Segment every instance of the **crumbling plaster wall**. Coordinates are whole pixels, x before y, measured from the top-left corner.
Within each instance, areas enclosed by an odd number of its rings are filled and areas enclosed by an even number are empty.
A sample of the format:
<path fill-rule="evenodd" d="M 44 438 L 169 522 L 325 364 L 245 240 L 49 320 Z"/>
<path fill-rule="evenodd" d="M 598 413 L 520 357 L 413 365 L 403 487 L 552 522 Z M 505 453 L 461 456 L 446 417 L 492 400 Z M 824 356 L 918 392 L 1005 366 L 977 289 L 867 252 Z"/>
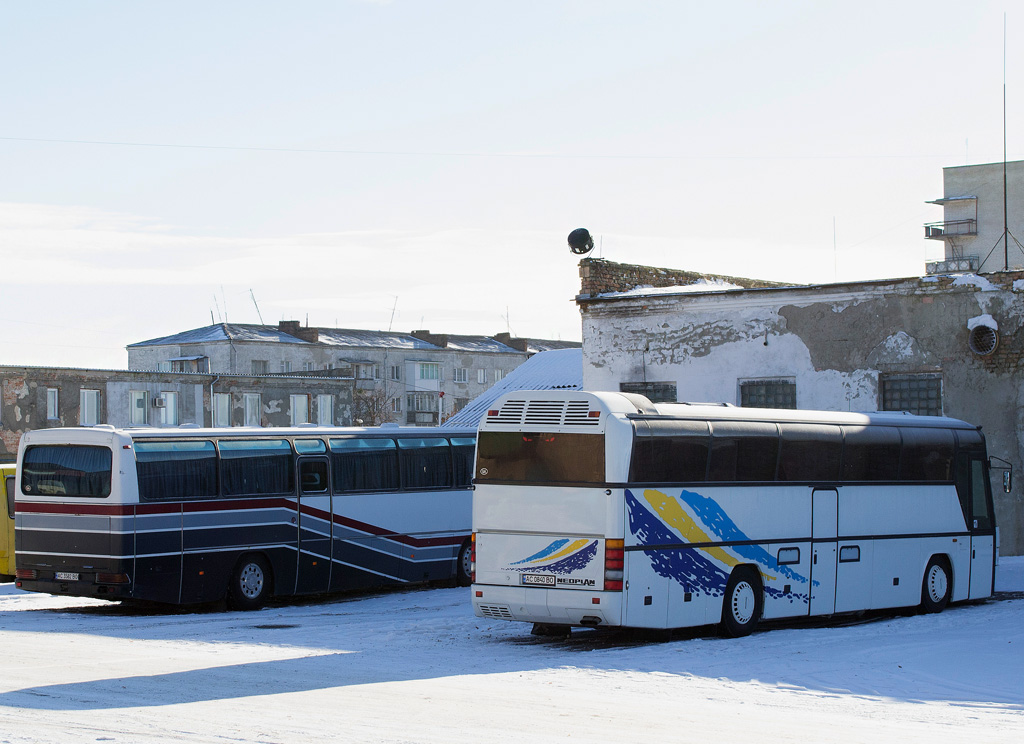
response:
<path fill-rule="evenodd" d="M 723 292 L 580 302 L 583 314 L 584 388 L 595 390 L 618 390 L 621 382 L 675 382 L 679 400 L 739 403 L 739 380 L 781 376 L 795 381 L 799 408 L 872 411 L 879 409 L 879 374 L 936 372 L 942 374 L 944 414 L 982 425 L 991 454 L 1011 461 L 1017 476 L 1013 494 L 1003 494 L 994 479 L 994 492 L 1004 554 L 1024 555 L 1024 274 L 1011 273 L 981 277 L 931 278 L 783 290 Z M 983 314 L 991 314 L 999 326 L 1000 344 L 995 354 L 982 358 L 969 350 L 967 320 Z"/>

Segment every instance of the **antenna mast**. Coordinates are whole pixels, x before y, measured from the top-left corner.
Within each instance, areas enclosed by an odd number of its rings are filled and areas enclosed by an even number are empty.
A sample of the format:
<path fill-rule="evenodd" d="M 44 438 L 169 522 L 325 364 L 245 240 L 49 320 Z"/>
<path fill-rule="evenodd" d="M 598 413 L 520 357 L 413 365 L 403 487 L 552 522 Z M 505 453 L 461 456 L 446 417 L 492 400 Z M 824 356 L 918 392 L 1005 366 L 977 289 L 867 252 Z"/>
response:
<path fill-rule="evenodd" d="M 250 287 L 250 294 L 260 320 L 260 325 L 265 325 L 257 303 L 254 296 L 253 290 Z"/>

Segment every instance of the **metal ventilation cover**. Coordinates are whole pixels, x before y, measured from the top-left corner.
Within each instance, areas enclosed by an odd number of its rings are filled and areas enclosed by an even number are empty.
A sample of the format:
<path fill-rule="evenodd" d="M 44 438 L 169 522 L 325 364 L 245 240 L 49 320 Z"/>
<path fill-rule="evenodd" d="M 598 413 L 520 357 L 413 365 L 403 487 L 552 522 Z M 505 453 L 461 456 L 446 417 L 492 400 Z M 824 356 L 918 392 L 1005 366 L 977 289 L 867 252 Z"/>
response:
<path fill-rule="evenodd" d="M 969 345 L 972 352 L 980 356 L 988 356 L 994 353 L 998 347 L 999 341 L 999 336 L 998 331 L 987 325 L 978 325 L 970 330 L 968 341 Z"/>

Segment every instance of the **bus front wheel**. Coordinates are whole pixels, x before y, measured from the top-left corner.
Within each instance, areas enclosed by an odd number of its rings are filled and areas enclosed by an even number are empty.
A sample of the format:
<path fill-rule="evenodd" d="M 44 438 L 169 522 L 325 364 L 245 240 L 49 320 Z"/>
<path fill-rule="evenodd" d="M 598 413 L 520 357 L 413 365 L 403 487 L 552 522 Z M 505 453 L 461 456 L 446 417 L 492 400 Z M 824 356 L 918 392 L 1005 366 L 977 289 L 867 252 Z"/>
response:
<path fill-rule="evenodd" d="M 732 572 L 726 587 L 722 612 L 722 629 L 727 636 L 738 637 L 749 635 L 756 627 L 761 616 L 762 602 L 761 582 L 757 573 L 748 567 L 739 567 Z"/>
<path fill-rule="evenodd" d="M 242 610 L 256 610 L 263 606 L 270 594 L 271 588 L 271 575 L 269 566 L 264 558 L 259 555 L 248 555 L 240 559 L 232 575 L 228 593 L 228 604 L 231 609 Z"/>
<path fill-rule="evenodd" d="M 948 603 L 951 595 L 951 586 L 949 565 L 945 558 L 933 555 L 926 569 L 923 581 L 921 608 L 926 613 L 937 613 L 942 611 Z"/>

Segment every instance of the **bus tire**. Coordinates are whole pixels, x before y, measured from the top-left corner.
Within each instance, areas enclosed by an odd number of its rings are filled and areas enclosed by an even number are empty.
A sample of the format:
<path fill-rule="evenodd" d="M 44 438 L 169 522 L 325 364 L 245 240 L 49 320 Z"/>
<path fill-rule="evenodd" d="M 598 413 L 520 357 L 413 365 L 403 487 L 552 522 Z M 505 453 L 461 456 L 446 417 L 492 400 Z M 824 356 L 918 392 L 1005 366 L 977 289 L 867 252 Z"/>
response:
<path fill-rule="evenodd" d="M 256 554 L 248 554 L 239 560 L 232 574 L 227 595 L 229 609 L 240 610 L 255 610 L 261 608 L 265 603 L 271 592 L 272 578 L 269 565 L 263 556 Z"/>
<path fill-rule="evenodd" d="M 763 595 L 760 577 L 753 568 L 742 566 L 735 569 L 730 576 L 724 595 L 721 626 L 724 634 L 730 637 L 740 637 L 748 635 L 757 627 L 762 611 Z"/>
<path fill-rule="evenodd" d="M 460 548 L 457 559 L 456 574 L 456 581 L 457 585 L 463 587 L 470 586 L 472 582 L 472 544 L 470 539 L 466 539 Z"/>
<path fill-rule="evenodd" d="M 930 560 L 925 571 L 922 587 L 921 610 L 926 613 L 937 613 L 942 611 L 949 602 L 952 587 L 951 574 L 948 561 L 944 556 L 933 556 Z"/>

